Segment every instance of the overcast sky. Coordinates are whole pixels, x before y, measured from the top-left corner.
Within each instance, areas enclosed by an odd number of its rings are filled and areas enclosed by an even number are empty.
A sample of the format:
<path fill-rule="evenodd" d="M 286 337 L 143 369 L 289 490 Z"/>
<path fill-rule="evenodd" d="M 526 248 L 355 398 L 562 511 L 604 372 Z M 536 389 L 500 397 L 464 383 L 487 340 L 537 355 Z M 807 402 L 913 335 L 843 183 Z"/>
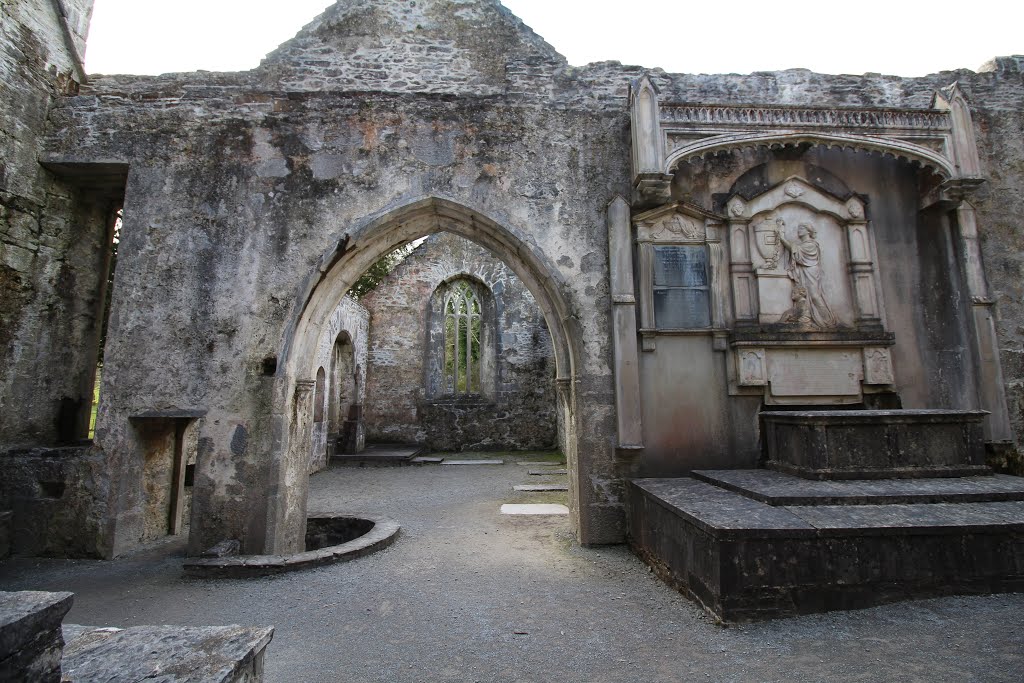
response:
<path fill-rule="evenodd" d="M 744 73 L 802 67 L 825 73 L 886 73 L 911 77 L 960 67 L 974 69 L 995 56 L 1024 53 L 1024 2 L 1020 0 L 876 0 L 836 1 L 662 0 L 631 2 L 596 0 L 503 0 L 504 4 L 575 65 L 606 59 L 686 73 Z M 329 0 L 96 0 L 86 60 L 88 72 L 152 74 L 196 70 L 227 71 L 253 69 L 263 57 L 333 3 Z"/>

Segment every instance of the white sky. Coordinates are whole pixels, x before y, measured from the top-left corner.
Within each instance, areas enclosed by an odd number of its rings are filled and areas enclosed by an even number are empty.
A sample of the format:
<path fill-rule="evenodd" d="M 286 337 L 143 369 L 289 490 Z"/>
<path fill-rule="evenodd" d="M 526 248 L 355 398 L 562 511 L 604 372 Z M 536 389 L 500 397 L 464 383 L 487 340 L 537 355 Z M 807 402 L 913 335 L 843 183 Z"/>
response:
<path fill-rule="evenodd" d="M 505 5 L 576 65 L 607 59 L 685 73 L 744 73 L 801 67 L 824 73 L 885 73 L 913 77 L 951 68 L 976 68 L 994 56 L 1024 53 L 1024 3 L 1020 0 L 818 0 L 814 2 L 803 0 L 653 0 L 628 2 L 601 0 L 503 0 Z M 214 71 L 253 69 L 265 55 L 294 34 L 330 4 L 331 0 L 96 0 L 86 59 L 88 72 L 149 74 L 204 69 Z"/>

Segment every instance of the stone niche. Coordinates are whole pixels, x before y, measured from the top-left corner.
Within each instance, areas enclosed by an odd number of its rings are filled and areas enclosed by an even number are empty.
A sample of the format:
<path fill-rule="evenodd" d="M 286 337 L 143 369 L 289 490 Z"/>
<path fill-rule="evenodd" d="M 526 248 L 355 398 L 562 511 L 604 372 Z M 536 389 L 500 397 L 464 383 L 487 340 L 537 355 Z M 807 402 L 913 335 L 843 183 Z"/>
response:
<path fill-rule="evenodd" d="M 845 198 L 834 196 L 796 175 L 749 199 L 734 194 L 726 203 L 730 252 L 730 270 L 735 319 L 730 344 L 730 394 L 762 394 L 767 405 L 844 405 L 865 403 L 865 394 L 891 393 L 895 380 L 890 351 L 895 338 L 882 327 L 882 301 L 877 283 L 875 248 L 864 200 L 855 194 Z"/>

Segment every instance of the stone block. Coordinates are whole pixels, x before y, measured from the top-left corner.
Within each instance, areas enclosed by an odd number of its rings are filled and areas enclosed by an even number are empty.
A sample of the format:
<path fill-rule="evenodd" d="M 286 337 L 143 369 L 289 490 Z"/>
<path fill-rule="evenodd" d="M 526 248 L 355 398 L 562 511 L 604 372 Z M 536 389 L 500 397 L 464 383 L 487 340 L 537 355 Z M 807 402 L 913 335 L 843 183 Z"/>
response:
<path fill-rule="evenodd" d="M 201 681 L 212 683 L 258 683 L 263 680 L 265 650 L 273 636 L 274 628 L 166 626 L 140 626 L 123 629 L 68 626 L 69 641 L 64 653 L 63 666 L 66 680 L 78 683 L 92 683 L 157 679 L 168 682 Z"/>
<path fill-rule="evenodd" d="M 44 683 L 57 683 L 61 681 L 61 654 L 64 643 L 61 631 L 61 622 L 72 606 L 73 597 L 71 593 L 25 592 L 0 592 L 0 681 L 38 681 Z"/>

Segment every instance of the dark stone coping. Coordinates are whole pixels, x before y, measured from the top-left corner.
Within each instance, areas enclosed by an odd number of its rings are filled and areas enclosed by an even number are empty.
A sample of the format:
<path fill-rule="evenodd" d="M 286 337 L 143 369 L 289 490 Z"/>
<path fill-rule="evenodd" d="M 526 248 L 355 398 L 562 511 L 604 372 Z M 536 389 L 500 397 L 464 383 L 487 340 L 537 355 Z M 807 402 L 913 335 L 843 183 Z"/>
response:
<path fill-rule="evenodd" d="M 840 329 L 832 331 L 820 331 L 814 332 L 789 330 L 781 327 L 756 326 L 742 327 L 735 329 L 730 338 L 730 345 L 734 347 L 757 346 L 761 347 L 796 346 L 891 346 L 895 344 L 895 335 L 884 331 L 880 328 L 856 329 Z"/>
<path fill-rule="evenodd" d="M 767 534 L 792 534 L 815 535 L 814 527 L 784 509 L 776 508 L 691 478 L 649 478 L 631 480 L 631 484 L 645 493 L 658 504 L 707 532 L 717 536 L 738 533 L 743 535 L 760 536 Z"/>
<path fill-rule="evenodd" d="M 0 451 L 0 457 L 58 458 L 69 458 L 78 457 L 90 451 L 92 447 L 92 442 L 82 444 L 62 446 L 14 448 L 4 451 Z"/>
<path fill-rule="evenodd" d="M 150 410 L 135 414 L 129 415 L 129 420 L 150 419 L 176 419 L 189 418 L 193 419 L 205 417 L 208 411 L 205 409 L 168 409 L 164 410 Z"/>
<path fill-rule="evenodd" d="M 893 479 L 871 480 L 812 480 L 770 470 L 704 470 L 691 473 L 697 479 L 740 494 L 751 499 L 774 506 L 907 504 L 1016 501 L 1024 500 L 1024 478 L 1007 475 L 991 475 L 956 478 Z"/>
<path fill-rule="evenodd" d="M 53 631 L 59 628 L 64 617 L 72 607 L 73 593 L 65 592 L 20 591 L 16 592 L 0 592 L 0 661 L 7 659 L 34 641 L 41 632 Z"/>
<path fill-rule="evenodd" d="M 877 424 L 970 422 L 981 422 L 990 412 L 982 410 L 910 409 L 898 410 L 828 410 L 806 411 L 761 411 L 760 416 L 775 423 L 796 424 L 815 423 L 833 425 L 858 424 L 864 423 Z"/>
<path fill-rule="evenodd" d="M 262 673 L 262 663 L 257 661 L 272 639 L 274 631 L 272 627 L 249 628 L 235 625 L 218 627 L 173 626 L 139 626 L 122 629 L 65 625 L 64 630 L 66 644 L 62 660 L 63 680 L 78 683 L 155 680 L 171 683 L 175 681 L 201 681 L 208 683 L 261 680 L 251 676 Z"/>
<path fill-rule="evenodd" d="M 718 538 L 764 538 L 770 536 L 784 536 L 790 538 L 813 536 L 841 536 L 851 532 L 860 535 L 936 534 L 992 531 L 998 533 L 1024 531 L 1024 501 L 1010 501 L 975 503 L 795 506 L 782 507 L 772 506 L 691 478 L 635 479 L 631 483 L 671 512 Z"/>
<path fill-rule="evenodd" d="M 994 471 L 986 465 L 938 465 L 880 468 L 828 468 L 812 469 L 793 465 L 789 463 L 770 460 L 764 464 L 768 469 L 810 480 L 826 481 L 831 480 L 880 480 L 893 478 L 908 479 L 976 477 L 993 475 Z"/>
<path fill-rule="evenodd" d="M 343 544 L 287 555 L 246 555 L 217 558 L 190 558 L 183 564 L 186 575 L 198 577 L 209 577 L 247 578 L 294 571 L 346 561 L 367 555 L 390 546 L 397 539 L 400 529 L 399 523 L 386 518 L 352 514 L 325 514 L 310 515 L 310 519 L 356 518 L 371 521 L 374 527 L 365 534 Z"/>

